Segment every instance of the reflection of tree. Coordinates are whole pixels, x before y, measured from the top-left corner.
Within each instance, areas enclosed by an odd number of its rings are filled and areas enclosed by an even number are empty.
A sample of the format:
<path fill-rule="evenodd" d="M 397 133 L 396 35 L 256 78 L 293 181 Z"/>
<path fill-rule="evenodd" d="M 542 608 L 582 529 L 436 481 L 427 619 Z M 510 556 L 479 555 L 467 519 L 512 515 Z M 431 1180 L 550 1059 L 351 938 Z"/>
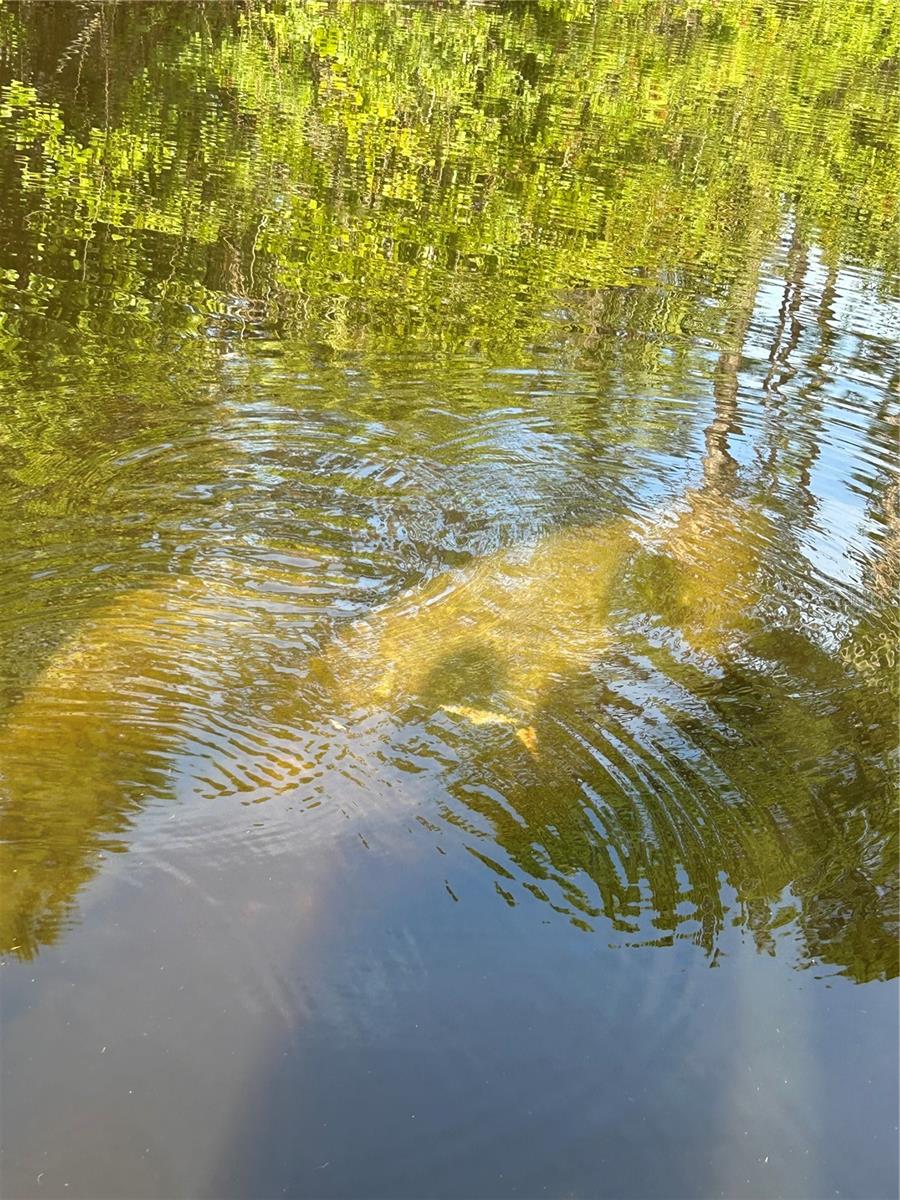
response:
<path fill-rule="evenodd" d="M 754 471 L 779 470 L 770 448 L 741 467 L 731 448 L 743 433 L 737 377 L 754 294 L 747 280 L 735 295 L 711 375 L 713 411 L 704 435 L 700 482 L 686 493 L 678 521 L 650 553 L 636 554 L 603 531 L 582 528 L 545 538 L 537 553 L 534 586 L 518 595 L 523 621 L 504 611 L 505 583 L 528 583 L 527 559 L 484 559 L 467 570 L 477 600 L 460 602 L 472 631 L 453 644 L 459 613 L 431 606 L 425 623 L 398 623 L 396 644 L 380 647 L 367 666 L 383 681 L 382 659 L 413 655 L 416 669 L 403 678 L 426 711 L 492 705 L 511 676 L 530 703 L 535 745 L 515 739 L 514 722 L 471 726 L 459 719 L 441 776 L 446 820 L 460 827 L 510 903 L 520 886 L 587 928 L 607 921 L 627 940 L 660 943 L 689 936 L 713 955 L 727 913 L 721 882 L 734 888 L 740 915 L 762 949 L 773 949 L 783 927 L 800 929 L 807 958 L 835 964 L 857 980 L 891 975 L 895 968 L 894 800 L 889 783 L 892 684 L 886 663 L 859 672 L 853 652 L 872 612 L 847 639 L 843 658 L 825 652 L 804 627 L 771 627 L 755 616 L 773 556 L 791 576 L 800 570 L 792 523 L 760 522 Z M 88 623 L 19 704 L 0 739 L 3 785 L 4 873 L 14 881 L 2 901 L 4 944 L 29 954 L 56 937 L 74 897 L 96 868 L 98 854 L 126 841 L 130 815 L 149 797 L 166 796 L 169 763 L 213 720 L 194 782 L 210 797 L 244 787 L 254 800 L 303 783 L 295 735 L 314 709 L 303 691 L 279 689 L 274 634 L 254 593 L 182 583 L 133 593 Z M 525 668 L 510 670 L 501 644 L 490 654 L 478 647 L 477 598 L 500 620 L 515 625 Z M 689 597 L 702 594 L 714 569 L 717 589 L 731 598 L 698 622 Z M 237 763 L 225 735 L 265 714 L 265 724 Z M 806 512 L 803 472 L 780 476 L 794 480 L 796 512 Z M 574 656 L 563 643 L 575 631 L 585 639 Z M 222 693 L 216 713 L 207 704 L 213 682 Z M 880 482 L 876 505 L 890 502 L 890 485 Z M 584 588 L 585 570 L 597 572 L 597 592 Z M 600 632 L 615 613 L 615 636 Z M 336 698 L 326 691 L 318 700 L 330 709 Z"/>
<path fill-rule="evenodd" d="M 760 614 L 773 581 L 800 577 L 822 431 L 821 385 L 833 345 L 834 267 L 817 306 L 818 344 L 807 356 L 810 244 L 889 268 L 896 263 L 895 95 L 873 69 L 897 43 L 896 23 L 863 6 L 692 5 L 689 21 L 642 0 L 589 8 L 573 2 L 466 9 L 395 5 L 154 6 L 29 4 L 0 9 L 4 34 L 0 223 L 4 418 L 1 443 L 10 514 L 1 536 L 11 547 L 67 541 L 69 577 L 33 604 L 33 565 L 21 553 L 3 579 L 14 636 L 3 653 L 23 697 L 0 736 L 3 944 L 28 955 L 57 935 L 69 904 L 146 797 L 166 794 L 169 765 L 191 740 L 223 678 L 222 721 L 279 713 L 235 768 L 225 739 L 211 732 L 212 766 L 199 768 L 211 795 L 248 784 L 248 763 L 265 766 L 259 795 L 290 781 L 296 766 L 276 730 L 302 720 L 302 697 L 271 694 L 273 636 L 264 621 L 198 623 L 199 596 L 154 587 L 87 621 L 41 675 L 55 611 L 79 618 L 96 602 L 89 541 L 125 513 L 143 515 L 120 535 L 118 588 L 141 576 L 139 540 L 166 527 L 165 570 L 189 543 L 224 538 L 224 508 L 171 503 L 186 475 L 227 481 L 238 469 L 228 453 L 200 461 L 221 411 L 202 412 L 201 396 L 228 386 L 221 359 L 242 339 L 282 340 L 253 378 L 276 389 L 312 368 L 337 406 L 360 409 L 342 454 L 392 406 L 424 409 L 439 394 L 475 426 L 499 393 L 437 369 L 402 401 L 391 396 L 396 351 L 416 345 L 531 362 L 531 347 L 575 373 L 579 399 L 547 393 L 542 415 L 589 447 L 611 453 L 624 479 L 633 445 L 688 455 L 693 427 L 656 398 L 688 396 L 703 370 L 713 392 L 699 475 L 652 554 L 614 556 L 615 597 L 597 592 L 586 636 L 615 612 L 621 639 L 603 656 L 545 656 L 530 684 L 538 758 L 502 723 L 460 733 L 462 765 L 447 777 L 452 820 L 471 822 L 506 894 L 516 870 L 529 888 L 588 924 L 601 915 L 628 936 L 672 938 L 686 927 L 711 952 L 725 915 L 719 877 L 728 879 L 761 946 L 771 945 L 794 903 L 808 951 L 863 979 L 890 972 L 892 797 L 884 791 L 894 678 L 882 610 L 895 588 L 896 491 L 877 483 L 870 500 L 881 543 L 865 570 L 877 600 L 868 614 L 851 613 L 839 656 L 826 655 L 804 628 L 765 632 Z M 739 406 L 740 369 L 760 268 L 784 216 L 783 195 L 793 198 L 793 233 L 765 383 L 768 427 L 762 440 Z M 91 448 L 175 444 L 189 430 L 191 454 L 152 465 L 134 485 L 82 471 Z M 432 692 L 453 666 L 453 703 L 484 702 L 503 659 L 456 648 L 457 659 L 425 672 Z M 339 543 L 358 568 L 378 525 L 348 508 L 331 514 L 366 531 Z M 475 453 L 502 461 L 488 440 L 437 460 L 448 479 Z M 741 468 L 735 443 L 753 435 L 764 471 Z M 579 597 L 571 553 L 569 590 L 544 583 L 571 615 Z M 711 370 L 695 341 L 718 339 Z M 798 389 L 790 372 L 805 355 L 808 378 Z M 352 382 L 365 369 L 371 393 L 362 401 Z M 215 670 L 193 675 L 200 645 Z M 135 643 L 131 633 L 153 627 L 164 638 Z M 415 449 L 392 429 L 394 455 Z M 547 490 L 566 491 L 542 463 Z M 343 475 L 334 492 L 364 485 Z M 295 502 L 288 485 L 273 504 Z"/>
<path fill-rule="evenodd" d="M 767 521 L 739 476 L 738 465 L 730 449 L 731 441 L 742 433 L 739 409 L 739 374 L 745 340 L 754 309 L 760 267 L 759 254 L 752 256 L 731 289 L 719 350 L 712 375 L 713 413 L 705 433 L 701 482 L 686 493 L 683 506 L 663 546 L 663 555 L 677 601 L 676 624 L 694 648 L 717 657 L 725 651 L 728 640 L 745 631 L 759 596 L 760 555 L 770 533 Z"/>
<path fill-rule="evenodd" d="M 660 657 L 654 666 L 624 646 L 597 665 L 597 676 L 561 683 L 547 692 L 532 719 L 541 753 L 536 760 L 504 729 L 472 730 L 473 759 L 451 774 L 445 818 L 469 831 L 473 849 L 498 876 L 498 888 L 513 900 L 517 882 L 579 923 L 597 928 L 597 917 L 643 942 L 690 936 L 712 954 L 726 913 L 720 881 L 734 888 L 740 919 L 750 927 L 761 949 L 773 948 L 782 926 L 797 924 L 808 959 L 836 965 L 857 981 L 896 974 L 896 804 L 889 772 L 858 712 L 874 715 L 866 687 L 855 684 L 841 664 L 798 633 L 756 635 L 752 666 L 725 662 L 714 679 Z"/>
<path fill-rule="evenodd" d="M 873 548 L 865 566 L 864 579 L 892 614 L 896 616 L 896 604 L 900 594 L 900 482 L 896 470 L 873 470 L 869 485 L 868 511 L 874 528 Z M 900 442 L 900 368 L 886 386 L 884 400 L 872 415 L 868 441 L 889 466 L 894 465 Z M 887 651 L 890 638 L 885 638 L 885 647 Z M 893 666 L 893 656 L 887 665 Z"/>
<path fill-rule="evenodd" d="M 702 483 L 688 494 L 674 533 L 648 564 L 635 562 L 636 602 L 652 606 L 654 618 L 717 660 L 711 675 L 667 650 L 616 639 L 629 664 L 623 672 L 612 653 L 598 660 L 597 677 L 570 680 L 546 691 L 534 719 L 538 745 L 551 748 L 535 762 L 500 731 L 479 734 L 486 747 L 451 783 L 447 819 L 469 830 L 475 851 L 498 876 L 498 889 L 513 903 L 516 873 L 525 875 L 524 887 L 584 926 L 601 918 L 645 941 L 671 940 L 688 923 L 693 938 L 712 953 L 725 915 L 719 880 L 726 879 L 760 948 L 773 950 L 782 926 L 797 924 L 807 959 L 835 965 L 858 981 L 897 974 L 896 800 L 891 767 L 896 694 L 884 660 L 875 678 L 860 678 L 844 659 L 816 645 L 814 629 L 767 627 L 752 618 L 775 556 L 783 566 L 802 556 L 792 540 L 795 523 L 764 523 L 754 510 L 752 478 L 742 480 L 728 440 L 739 433 L 737 371 L 754 299 L 750 289 L 725 337 L 714 373 L 715 409 L 706 433 Z M 808 512 L 809 470 L 793 474 L 792 513 Z M 691 608 L 709 589 L 716 597 L 699 621 Z M 799 404 L 815 403 L 813 387 L 800 390 Z M 860 630 L 873 620 L 869 610 L 859 611 Z M 774 465 L 769 453 L 755 456 L 767 471 Z M 820 373 L 828 344 L 810 368 Z"/>
<path fill-rule="evenodd" d="M 861 241 L 867 258 L 892 266 L 895 201 L 889 147 L 874 153 L 860 138 L 858 116 L 889 131 L 897 124 L 894 94 L 879 86 L 873 65 L 889 54 L 895 32 L 856 2 L 821 23 L 791 10 L 737 16 L 736 6 L 698 5 L 691 23 L 663 20 L 647 0 L 631 0 L 581 20 L 577 2 L 478 9 L 462 20 L 451 10 L 348 4 L 325 10 L 295 4 L 242 11 L 223 5 L 80 7 L 28 4 L 5 16 L 17 53 L 6 66 L 7 217 L 29 305 L 16 310 L 16 328 L 38 314 L 77 323 L 77 310 L 90 306 L 94 330 L 126 320 L 151 337 L 161 313 L 170 332 L 205 329 L 204 312 L 239 332 L 245 311 L 252 329 L 312 325 L 332 346 L 400 344 L 423 333 L 445 345 L 502 345 L 509 354 L 549 335 L 559 295 L 630 286 L 674 267 L 727 277 L 737 250 L 776 232 L 781 211 L 775 192 L 791 195 L 804 225 L 835 249 Z M 653 320 L 702 325 L 702 308 L 685 313 L 659 312 Z M 103 34 L 77 43 L 96 16 Z"/>

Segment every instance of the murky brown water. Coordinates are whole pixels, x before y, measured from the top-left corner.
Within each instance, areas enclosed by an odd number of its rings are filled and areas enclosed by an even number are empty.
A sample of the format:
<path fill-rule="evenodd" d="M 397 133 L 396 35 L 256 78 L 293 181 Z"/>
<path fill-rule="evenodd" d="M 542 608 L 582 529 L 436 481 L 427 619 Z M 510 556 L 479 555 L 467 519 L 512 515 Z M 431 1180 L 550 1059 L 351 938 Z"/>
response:
<path fill-rule="evenodd" d="M 475 6 L 19 3 L 0 7 L 0 917 L 2 1194 L 6 1197 L 894 1196 L 897 1191 L 897 452 L 900 315 L 898 14 L 888 4 L 584 3 Z"/>

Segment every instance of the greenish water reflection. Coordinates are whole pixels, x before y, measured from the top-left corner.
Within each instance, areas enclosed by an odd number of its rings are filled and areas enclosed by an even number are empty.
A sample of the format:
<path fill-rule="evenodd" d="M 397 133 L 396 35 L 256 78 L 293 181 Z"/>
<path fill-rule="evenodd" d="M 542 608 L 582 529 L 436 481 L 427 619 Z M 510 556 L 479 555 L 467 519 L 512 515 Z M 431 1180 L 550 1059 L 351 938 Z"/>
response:
<path fill-rule="evenodd" d="M 330 769 L 355 753 L 360 811 L 365 811 L 367 754 L 421 778 L 420 816 L 449 826 L 496 876 L 499 898 L 515 905 L 526 891 L 581 928 L 647 944 L 690 938 L 713 957 L 725 921 L 745 923 L 762 950 L 789 943 L 802 966 L 821 961 L 861 982 L 896 975 L 896 490 L 898 19 L 890 4 L 583 4 L 576 1 L 467 8 L 393 5 L 5 5 L 0 11 L 0 293 L 2 521 L 1 949 L 27 959 L 65 934 L 84 886 L 150 803 L 328 802 Z"/>

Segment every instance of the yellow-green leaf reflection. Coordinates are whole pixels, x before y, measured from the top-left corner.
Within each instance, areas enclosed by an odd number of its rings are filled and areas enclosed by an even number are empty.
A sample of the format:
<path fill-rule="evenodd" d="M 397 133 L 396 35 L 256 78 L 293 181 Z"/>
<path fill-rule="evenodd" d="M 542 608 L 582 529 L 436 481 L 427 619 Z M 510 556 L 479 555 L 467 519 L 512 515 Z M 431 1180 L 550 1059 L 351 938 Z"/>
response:
<path fill-rule="evenodd" d="M 801 965 L 822 962 L 860 982 L 896 975 L 896 792 L 891 762 L 896 698 L 897 415 L 898 13 L 890 3 L 545 0 L 518 4 L 3 5 L 0 9 L 0 385 L 2 716 L 0 735 L 0 950 L 26 958 L 65 938 L 83 890 L 151 808 L 267 802 L 270 814 L 327 806 L 336 780 L 365 806 L 368 773 L 387 769 L 413 781 L 402 801 L 497 875 L 499 904 L 538 899 L 543 914 L 629 945 L 691 940 L 713 959 L 728 922 L 744 925 L 764 952 L 788 945 Z"/>

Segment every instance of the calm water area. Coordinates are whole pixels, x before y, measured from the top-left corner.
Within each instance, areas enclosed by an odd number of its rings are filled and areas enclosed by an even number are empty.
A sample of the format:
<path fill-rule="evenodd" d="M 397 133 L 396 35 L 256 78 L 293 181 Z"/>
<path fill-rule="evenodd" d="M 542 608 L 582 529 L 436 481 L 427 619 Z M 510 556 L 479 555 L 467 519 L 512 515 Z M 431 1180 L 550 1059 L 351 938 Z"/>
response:
<path fill-rule="evenodd" d="M 0 4 L 0 1185 L 3 1200 L 175 1198 L 746 1198 L 891 1200 L 898 1192 L 898 585 L 900 581 L 900 8 L 884 0 L 521 0 L 491 3 L 13 1 Z"/>

